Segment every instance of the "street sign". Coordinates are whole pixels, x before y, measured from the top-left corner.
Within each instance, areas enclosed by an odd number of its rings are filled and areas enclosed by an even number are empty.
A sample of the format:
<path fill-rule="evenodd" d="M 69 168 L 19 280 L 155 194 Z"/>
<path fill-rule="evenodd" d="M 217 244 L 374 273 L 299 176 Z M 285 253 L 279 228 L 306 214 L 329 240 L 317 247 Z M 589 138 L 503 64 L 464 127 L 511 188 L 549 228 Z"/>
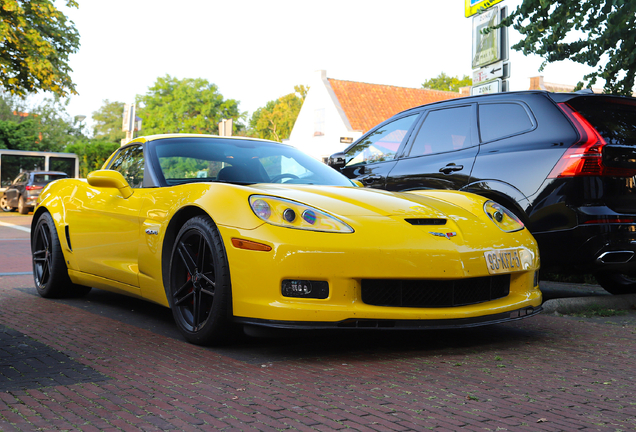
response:
<path fill-rule="evenodd" d="M 473 17 L 473 48 L 472 52 L 473 56 L 472 65 L 473 69 L 479 68 L 496 62 L 502 59 L 501 54 L 501 39 L 499 30 L 493 30 L 486 34 L 482 34 L 482 30 L 500 24 L 500 15 L 498 7 L 494 7 L 478 15 Z"/>
<path fill-rule="evenodd" d="M 499 61 L 499 62 L 489 65 L 473 72 L 473 85 L 486 82 L 492 80 L 496 78 L 502 78 L 504 79 L 510 77 L 510 66 L 509 62 Z"/>
<path fill-rule="evenodd" d="M 480 9 L 484 10 L 489 8 L 494 5 L 502 1 L 503 0 L 465 0 L 465 17 L 469 17 L 474 15 L 478 13 Z"/>
<path fill-rule="evenodd" d="M 481 95 L 501 92 L 502 86 L 502 80 L 498 78 L 498 79 L 482 84 L 471 87 L 471 95 Z"/>

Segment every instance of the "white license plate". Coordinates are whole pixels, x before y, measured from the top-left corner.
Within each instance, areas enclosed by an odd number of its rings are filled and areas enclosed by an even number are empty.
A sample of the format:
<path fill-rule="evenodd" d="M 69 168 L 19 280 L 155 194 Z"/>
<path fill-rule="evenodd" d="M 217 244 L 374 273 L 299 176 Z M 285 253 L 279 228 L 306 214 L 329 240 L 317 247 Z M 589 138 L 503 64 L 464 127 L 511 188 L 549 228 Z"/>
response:
<path fill-rule="evenodd" d="M 523 251 L 516 249 L 501 249 L 499 250 L 493 250 L 485 252 L 484 253 L 488 270 L 490 274 L 508 273 L 523 270 L 522 262 L 525 260 L 520 256 Z"/>

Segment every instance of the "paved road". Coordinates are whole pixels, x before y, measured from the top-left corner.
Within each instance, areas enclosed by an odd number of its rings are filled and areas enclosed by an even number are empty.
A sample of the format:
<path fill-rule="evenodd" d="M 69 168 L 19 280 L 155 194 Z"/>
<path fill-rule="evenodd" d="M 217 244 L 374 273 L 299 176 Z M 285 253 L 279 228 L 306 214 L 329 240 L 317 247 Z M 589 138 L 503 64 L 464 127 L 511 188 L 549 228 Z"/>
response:
<path fill-rule="evenodd" d="M 424 332 L 361 332 L 299 333 L 273 338 L 243 338 L 227 348 L 201 348 L 182 342 L 167 309 L 95 289 L 83 300 L 42 300 L 34 291 L 30 270 L 27 233 L 0 224 L 0 332 L 0 430 L 108 430 L 338 430 L 347 428 L 366 431 L 451 430 L 495 431 L 636 430 L 636 327 L 632 321 L 589 320 L 582 318 L 542 315 L 518 322 L 463 330 Z M 3 213 L 0 222 L 29 227 L 30 217 Z M 594 285 L 581 290 L 590 296 L 604 294 Z M 571 292 L 576 289 L 570 285 L 547 287 L 554 291 Z"/>

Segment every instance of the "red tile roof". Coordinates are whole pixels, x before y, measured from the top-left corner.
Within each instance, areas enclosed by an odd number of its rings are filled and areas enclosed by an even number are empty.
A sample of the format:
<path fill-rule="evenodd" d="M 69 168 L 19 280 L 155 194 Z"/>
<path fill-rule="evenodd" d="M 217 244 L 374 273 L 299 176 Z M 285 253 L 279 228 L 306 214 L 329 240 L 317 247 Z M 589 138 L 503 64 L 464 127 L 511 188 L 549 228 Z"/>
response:
<path fill-rule="evenodd" d="M 377 124 L 404 110 L 417 106 L 433 102 L 465 96 L 453 92 L 401 87 L 331 79 L 328 80 L 346 115 L 353 129 L 365 132 Z"/>

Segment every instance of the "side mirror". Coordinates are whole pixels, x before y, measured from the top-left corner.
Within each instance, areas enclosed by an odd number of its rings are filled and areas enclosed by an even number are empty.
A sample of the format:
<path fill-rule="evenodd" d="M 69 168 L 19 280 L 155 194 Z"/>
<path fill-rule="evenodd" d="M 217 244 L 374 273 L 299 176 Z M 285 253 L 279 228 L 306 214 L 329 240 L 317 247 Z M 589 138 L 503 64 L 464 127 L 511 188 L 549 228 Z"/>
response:
<path fill-rule="evenodd" d="M 344 168 L 344 167 L 346 163 L 346 154 L 342 152 L 338 152 L 338 153 L 333 154 L 329 157 L 328 161 L 328 165 L 333 168 L 338 170 Z"/>
<path fill-rule="evenodd" d="M 87 178 L 88 184 L 95 187 L 108 188 L 117 188 L 124 199 L 129 198 L 134 192 L 122 175 L 118 171 L 110 170 L 97 170 L 88 174 Z"/>

